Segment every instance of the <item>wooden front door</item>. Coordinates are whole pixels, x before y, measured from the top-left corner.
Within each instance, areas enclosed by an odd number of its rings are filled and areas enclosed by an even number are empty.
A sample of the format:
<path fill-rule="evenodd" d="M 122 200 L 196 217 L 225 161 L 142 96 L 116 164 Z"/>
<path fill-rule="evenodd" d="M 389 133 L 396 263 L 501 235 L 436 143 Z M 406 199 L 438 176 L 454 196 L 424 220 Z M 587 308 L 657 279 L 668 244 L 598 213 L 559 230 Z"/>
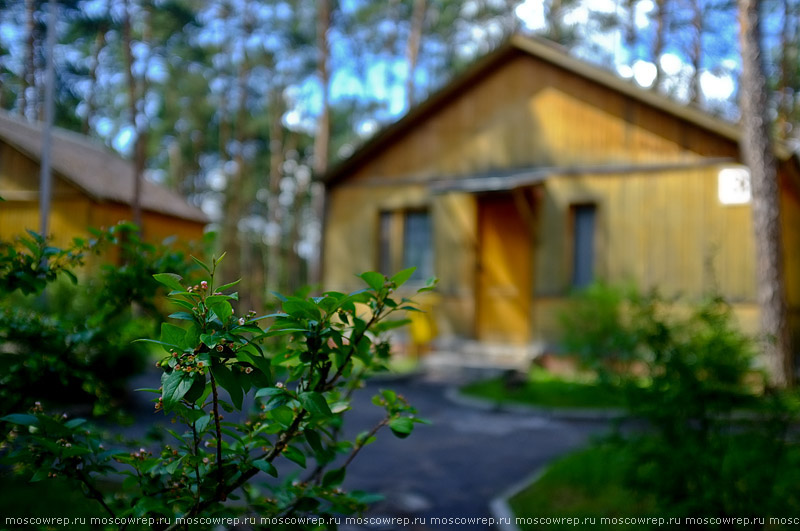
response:
<path fill-rule="evenodd" d="M 477 334 L 479 340 L 493 343 L 524 344 L 530 340 L 531 315 L 532 239 L 529 227 L 510 194 L 480 197 L 478 204 L 479 241 L 477 287 Z"/>

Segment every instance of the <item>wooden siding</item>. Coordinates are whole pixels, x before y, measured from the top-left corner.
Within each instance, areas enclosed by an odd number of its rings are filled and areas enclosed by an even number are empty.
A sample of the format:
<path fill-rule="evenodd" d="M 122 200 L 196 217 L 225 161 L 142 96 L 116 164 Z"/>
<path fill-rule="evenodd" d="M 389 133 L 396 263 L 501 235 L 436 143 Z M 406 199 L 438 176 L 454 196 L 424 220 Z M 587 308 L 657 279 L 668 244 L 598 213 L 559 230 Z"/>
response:
<path fill-rule="evenodd" d="M 571 274 L 569 251 L 568 211 L 571 205 L 591 203 L 597 205 L 597 249 L 595 273 L 599 278 L 616 281 L 631 280 L 644 289 L 657 287 L 667 295 L 700 294 L 716 287 L 734 301 L 754 301 L 754 246 L 749 205 L 722 205 L 717 198 L 717 175 L 720 167 L 711 167 L 702 169 L 645 173 L 614 176 L 608 175 L 553 178 L 544 183 L 540 233 L 537 255 L 538 268 L 535 292 L 536 296 L 562 296 L 569 289 Z"/>
<path fill-rule="evenodd" d="M 531 57 L 520 55 L 492 72 L 473 89 L 462 93 L 435 111 L 415 128 L 361 166 L 342 186 L 353 185 L 356 181 L 415 177 L 432 178 L 474 174 L 504 168 L 539 166 L 574 166 L 584 164 L 684 161 L 705 157 L 738 157 L 738 147 L 732 142 L 629 97 Z"/>
<path fill-rule="evenodd" d="M 435 311 L 441 336 L 476 337 L 479 299 L 477 292 L 480 249 L 477 206 L 481 196 L 458 193 L 431 194 L 426 183 L 440 179 L 455 179 L 512 169 L 627 165 L 618 173 L 554 172 L 533 188 L 533 210 L 526 215 L 536 224 L 532 238 L 530 327 L 532 340 L 554 341 L 559 312 L 571 287 L 570 206 L 590 203 L 597 206 L 595 276 L 611 282 L 632 281 L 645 290 L 656 286 L 665 295 L 695 298 L 715 290 L 732 301 L 741 326 L 750 333 L 758 330 L 755 296 L 755 254 L 750 205 L 722 205 L 718 198 L 718 172 L 724 165 L 709 164 L 709 158 L 739 161 L 739 148 L 731 138 L 530 55 L 517 54 L 488 71 L 478 82 L 457 92 L 397 134 L 378 151 L 360 159 L 352 174 L 330 186 L 325 230 L 324 283 L 329 289 L 352 289 L 358 286 L 353 274 L 377 267 L 376 255 L 378 211 L 426 206 L 433 212 L 436 275 L 440 276 L 440 300 Z M 791 178 L 784 177 L 782 201 L 788 296 L 798 328 L 800 321 L 800 178 L 794 169 Z M 695 167 L 636 170 L 634 164 L 698 162 Z"/>

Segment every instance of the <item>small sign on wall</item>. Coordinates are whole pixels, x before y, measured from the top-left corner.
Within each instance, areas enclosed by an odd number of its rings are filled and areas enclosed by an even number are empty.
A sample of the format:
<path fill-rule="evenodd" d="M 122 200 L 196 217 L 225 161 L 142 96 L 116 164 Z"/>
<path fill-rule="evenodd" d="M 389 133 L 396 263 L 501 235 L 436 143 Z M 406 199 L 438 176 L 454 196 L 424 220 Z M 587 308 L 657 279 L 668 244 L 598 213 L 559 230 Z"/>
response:
<path fill-rule="evenodd" d="M 748 168 L 741 166 L 739 167 L 731 167 L 720 170 L 718 176 L 718 195 L 721 203 L 727 205 L 735 205 L 748 204 L 751 199 L 751 192 L 750 173 Z"/>

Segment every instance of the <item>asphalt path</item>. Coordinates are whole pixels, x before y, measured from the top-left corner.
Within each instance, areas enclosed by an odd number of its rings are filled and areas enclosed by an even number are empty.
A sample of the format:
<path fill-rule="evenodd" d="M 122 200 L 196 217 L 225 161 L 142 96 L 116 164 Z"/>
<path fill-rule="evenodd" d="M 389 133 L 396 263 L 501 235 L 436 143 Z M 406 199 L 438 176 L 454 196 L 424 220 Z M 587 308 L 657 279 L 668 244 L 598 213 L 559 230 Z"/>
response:
<path fill-rule="evenodd" d="M 492 411 L 458 403 L 447 398 L 447 388 L 462 383 L 457 379 L 420 376 L 405 381 L 372 382 L 356 396 L 347 422 L 348 430 L 353 433 L 371 427 L 381 418 L 382 410 L 370 403 L 370 397 L 383 388 L 392 389 L 405 397 L 431 425 L 418 425 L 409 438 L 399 439 L 387 429 L 380 432 L 376 442 L 364 448 L 349 468 L 344 486 L 350 490 L 359 489 L 381 494 L 386 498 L 372 507 L 362 524 L 349 529 L 488 529 L 485 524 L 465 525 L 470 518 L 490 518 L 489 501 L 530 476 L 556 457 L 588 443 L 591 437 L 607 431 L 609 424 L 604 420 L 567 420 L 518 411 Z M 412 525 L 385 522 L 391 517 L 408 518 Z"/>

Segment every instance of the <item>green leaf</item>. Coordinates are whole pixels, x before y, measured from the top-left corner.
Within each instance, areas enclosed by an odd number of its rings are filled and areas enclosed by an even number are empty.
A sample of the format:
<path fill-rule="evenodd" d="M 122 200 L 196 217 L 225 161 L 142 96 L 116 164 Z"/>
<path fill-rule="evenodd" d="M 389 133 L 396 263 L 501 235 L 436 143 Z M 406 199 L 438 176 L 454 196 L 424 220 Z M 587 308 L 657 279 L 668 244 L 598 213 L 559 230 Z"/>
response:
<path fill-rule="evenodd" d="M 45 468 L 39 468 L 34 474 L 29 481 L 32 483 L 40 481 L 46 478 L 48 473 L 49 473 L 49 470 Z"/>
<path fill-rule="evenodd" d="M 241 279 L 235 281 L 221 286 L 215 289 L 216 292 L 222 292 L 235 286 L 241 282 Z"/>
<path fill-rule="evenodd" d="M 324 475 L 321 484 L 322 487 L 325 488 L 335 487 L 341 485 L 345 478 L 345 468 L 338 468 L 329 471 Z"/>
<path fill-rule="evenodd" d="M 250 363 L 262 372 L 267 379 L 266 385 L 271 383 L 271 365 L 269 360 L 254 352 L 256 348 L 249 349 L 250 346 L 244 348 L 237 351 L 236 356 L 239 361 Z M 258 385 L 256 386 L 260 387 L 263 385 Z"/>
<path fill-rule="evenodd" d="M 11 414 L 0 418 L 1 421 L 4 421 L 19 425 L 30 426 L 39 426 L 39 420 L 35 416 L 27 414 Z"/>
<path fill-rule="evenodd" d="M 195 318 L 193 314 L 186 312 L 176 312 L 171 314 L 167 317 L 174 319 L 181 320 L 194 321 Z"/>
<path fill-rule="evenodd" d="M 64 423 L 64 426 L 70 429 L 73 429 L 86 423 L 86 419 L 80 418 L 76 418 L 68 421 Z"/>
<path fill-rule="evenodd" d="M 163 388 L 162 395 L 164 411 L 168 411 L 173 409 L 190 389 L 193 383 L 192 376 L 184 372 L 172 371 L 165 379 L 162 386 Z"/>
<path fill-rule="evenodd" d="M 270 412 L 271 415 L 277 422 L 286 427 L 290 426 L 294 420 L 294 414 L 291 408 L 285 405 L 280 406 L 275 408 Z"/>
<path fill-rule="evenodd" d="M 210 423 L 212 419 L 212 414 L 205 414 L 195 421 L 195 428 L 199 434 L 200 433 L 204 432 Z"/>
<path fill-rule="evenodd" d="M 220 320 L 222 323 L 226 323 L 230 319 L 233 314 L 232 307 L 227 300 L 223 300 L 210 305 L 209 307 Z"/>
<path fill-rule="evenodd" d="M 198 265 L 211 275 L 211 271 L 210 269 L 205 263 L 194 256 L 191 256 L 191 259 Z"/>
<path fill-rule="evenodd" d="M 306 429 L 303 433 L 309 445 L 315 454 L 320 454 L 324 453 L 324 449 L 320 435 L 315 431 L 308 429 Z"/>
<path fill-rule="evenodd" d="M 170 300 L 174 304 L 178 305 L 187 310 L 191 311 L 194 309 L 194 305 L 190 302 L 185 300 L 174 298 Z"/>
<path fill-rule="evenodd" d="M 201 376 L 195 373 L 192 377 L 192 384 L 189 390 L 185 395 L 184 399 L 191 403 L 194 403 L 203 396 L 205 389 L 206 383 L 205 376 Z"/>
<path fill-rule="evenodd" d="M 364 280 L 369 287 L 376 291 L 379 291 L 383 288 L 385 280 L 385 276 L 380 273 L 371 271 L 357 275 L 363 280 Z"/>
<path fill-rule="evenodd" d="M 212 306 L 222 301 L 234 300 L 234 297 L 231 295 L 212 295 L 207 297 L 206 297 L 205 301 L 208 306 Z"/>
<path fill-rule="evenodd" d="M 252 462 L 253 466 L 258 469 L 274 477 L 278 477 L 278 472 L 274 465 L 264 459 L 260 459 Z"/>
<path fill-rule="evenodd" d="M 320 393 L 311 391 L 313 392 L 303 392 L 298 395 L 298 399 L 303 407 L 314 416 L 331 416 L 332 413 L 324 397 Z"/>
<path fill-rule="evenodd" d="M 301 466 L 302 468 L 306 468 L 306 457 L 301 451 L 296 448 L 292 446 L 287 446 L 284 451 L 283 454 L 285 457 Z"/>
<path fill-rule="evenodd" d="M 264 397 L 268 397 L 271 399 L 277 396 L 284 395 L 288 394 L 286 390 L 282 388 L 274 387 L 267 387 L 258 390 L 255 395 L 256 398 Z"/>
<path fill-rule="evenodd" d="M 422 293 L 424 292 L 431 291 L 436 288 L 436 286 L 438 283 L 438 278 L 434 277 L 430 277 L 426 282 L 425 286 L 417 290 L 418 293 Z"/>
<path fill-rule="evenodd" d="M 158 282 L 174 290 L 180 291 L 182 292 L 186 290 L 186 288 L 180 284 L 182 277 L 176 274 L 172 273 L 158 273 L 153 275 L 153 278 Z"/>
<path fill-rule="evenodd" d="M 408 437 L 413 430 L 413 420 L 407 417 L 399 417 L 393 419 L 389 422 L 389 426 L 391 430 L 394 435 L 400 438 L 404 438 Z"/>
<path fill-rule="evenodd" d="M 220 337 L 212 333 L 213 334 L 201 334 L 199 338 L 202 343 L 206 345 L 210 349 L 214 349 L 218 342 L 219 338 Z"/>
<path fill-rule="evenodd" d="M 396 284 L 397 288 L 402 285 L 412 276 L 414 272 L 417 268 L 415 267 L 410 267 L 399 272 L 394 275 L 390 278 L 390 281 Z"/>
<path fill-rule="evenodd" d="M 226 365 L 222 364 L 217 364 L 211 366 L 211 371 L 216 380 L 217 383 L 228 392 L 233 403 L 237 409 L 241 409 L 242 405 L 243 397 L 242 389 L 234 375 Z"/>
<path fill-rule="evenodd" d="M 283 302 L 282 307 L 283 311 L 295 318 L 308 318 L 318 320 L 322 318 L 318 307 L 312 302 L 295 297 L 292 297 Z"/>
<path fill-rule="evenodd" d="M 165 467 L 165 471 L 171 475 L 175 474 L 175 473 L 180 465 L 185 456 L 183 456 L 178 459 L 175 460 L 170 463 Z"/>
<path fill-rule="evenodd" d="M 399 319 L 401 320 L 382 321 L 373 326 L 373 331 L 376 333 L 384 332 L 402 327 L 408 325 L 412 321 L 409 319 Z"/>
<path fill-rule="evenodd" d="M 186 334 L 186 330 L 176 325 L 169 323 L 162 323 L 160 340 L 167 345 L 172 345 L 176 347 L 180 350 L 182 350 L 186 347 L 185 342 Z M 164 346 L 165 351 L 169 351 L 168 347 Z"/>

